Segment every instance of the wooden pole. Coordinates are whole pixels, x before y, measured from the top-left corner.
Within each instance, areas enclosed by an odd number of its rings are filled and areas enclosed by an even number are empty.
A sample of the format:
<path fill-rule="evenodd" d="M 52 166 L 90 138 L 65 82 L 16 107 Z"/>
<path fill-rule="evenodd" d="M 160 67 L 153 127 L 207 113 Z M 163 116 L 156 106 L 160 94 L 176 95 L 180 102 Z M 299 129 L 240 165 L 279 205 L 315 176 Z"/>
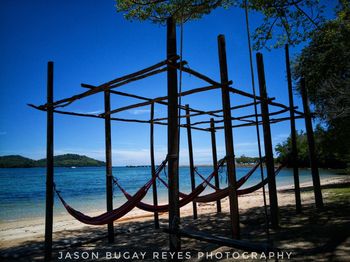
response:
<path fill-rule="evenodd" d="M 196 186 L 195 181 L 194 165 L 193 154 L 192 136 L 191 131 L 191 125 L 190 114 L 189 105 L 186 105 L 186 115 L 187 133 L 188 143 L 189 157 L 190 177 L 191 183 L 191 187 L 192 191 L 194 191 Z M 196 219 L 197 219 L 197 209 L 196 202 L 192 201 L 193 207 L 193 218 Z"/>
<path fill-rule="evenodd" d="M 177 78 L 177 70 L 175 66 L 176 61 L 170 60 L 167 71 L 168 101 L 168 182 L 169 188 L 168 192 L 169 206 L 169 228 L 170 232 L 169 237 L 169 246 L 170 252 L 178 252 L 181 247 L 181 242 L 179 232 L 180 215 L 179 202 L 179 194 L 178 157 L 178 148 L 179 140 L 177 123 L 178 125 L 178 101 Z M 167 21 L 167 58 L 170 59 L 176 56 L 176 24 L 171 16 Z"/>
<path fill-rule="evenodd" d="M 238 201 L 236 189 L 236 179 L 235 160 L 233 144 L 232 123 L 231 124 L 230 96 L 227 83 L 228 83 L 228 75 L 226 55 L 226 46 L 225 39 L 224 35 L 218 35 L 218 46 L 220 69 L 221 84 L 222 86 L 222 102 L 224 117 L 225 142 L 226 154 L 226 158 L 229 188 L 229 197 L 230 215 L 232 230 L 232 237 L 238 239 L 240 238 L 239 211 L 238 206 Z"/>
<path fill-rule="evenodd" d="M 150 115 L 151 113 L 150 120 L 150 149 L 151 167 L 152 177 L 155 177 L 156 175 L 155 161 L 154 152 L 154 122 L 153 124 L 154 116 L 154 103 L 152 103 L 151 106 L 151 110 Z M 157 192 L 157 182 L 158 181 L 154 180 L 152 185 L 153 193 L 153 204 L 154 206 L 158 206 Z M 156 229 L 159 229 L 159 215 L 157 211 L 155 211 L 154 214 L 154 225 Z"/>
<path fill-rule="evenodd" d="M 258 74 L 260 94 L 261 98 L 261 109 L 263 126 L 264 142 L 265 154 L 268 183 L 270 206 L 271 224 L 273 228 L 277 228 L 279 224 L 278 203 L 277 196 L 275 175 L 274 168 L 274 162 L 272 144 L 270 124 L 268 104 L 267 101 L 267 96 L 265 76 L 264 69 L 263 57 L 261 53 L 256 54 Z"/>
<path fill-rule="evenodd" d="M 213 169 L 214 167 L 214 171 L 218 172 L 217 173 L 215 177 L 214 176 L 215 182 L 215 186 L 218 188 L 220 188 L 219 179 L 217 160 L 216 140 L 215 133 L 215 125 L 214 120 L 212 117 L 210 120 L 210 121 L 211 141 L 212 145 Z M 221 200 L 217 200 L 216 204 L 217 206 L 217 213 L 220 213 L 221 211 Z"/>
<path fill-rule="evenodd" d="M 299 172 L 297 162 L 297 154 L 298 156 L 297 149 L 296 133 L 295 120 L 294 107 L 293 94 L 292 81 L 290 64 L 289 49 L 288 44 L 285 45 L 286 68 L 287 75 L 288 89 L 290 113 L 291 140 L 292 145 L 291 150 L 291 155 L 293 166 L 294 188 L 295 193 L 296 211 L 298 213 L 300 213 L 302 209 L 301 202 L 300 188 L 299 177 Z"/>
<path fill-rule="evenodd" d="M 107 210 L 108 212 L 113 210 L 113 193 L 112 170 L 112 165 L 111 132 L 111 123 L 110 114 L 106 114 L 108 115 L 105 115 L 105 146 L 106 168 L 106 200 Z M 107 91 L 104 91 L 104 102 L 105 112 L 111 111 L 110 110 L 110 94 L 109 90 L 105 90 Z M 108 233 L 108 242 L 113 244 L 114 240 L 114 231 L 113 222 L 107 225 Z"/>
<path fill-rule="evenodd" d="M 54 194 L 53 190 L 54 182 L 54 130 L 53 101 L 53 68 L 54 66 L 52 61 L 49 61 L 47 71 L 47 122 L 47 141 L 46 156 L 47 160 L 46 165 L 46 205 L 45 228 L 45 261 L 51 261 L 52 257 L 52 243 L 53 221 L 53 208 Z"/>
<path fill-rule="evenodd" d="M 311 168 L 313 184 L 315 198 L 316 208 L 323 208 L 323 200 L 320 183 L 319 173 L 317 163 L 314 135 L 313 131 L 312 122 L 309 106 L 308 97 L 306 86 L 304 77 L 303 79 L 302 77 L 300 85 L 303 104 L 305 121 L 309 151 L 310 164 Z"/>

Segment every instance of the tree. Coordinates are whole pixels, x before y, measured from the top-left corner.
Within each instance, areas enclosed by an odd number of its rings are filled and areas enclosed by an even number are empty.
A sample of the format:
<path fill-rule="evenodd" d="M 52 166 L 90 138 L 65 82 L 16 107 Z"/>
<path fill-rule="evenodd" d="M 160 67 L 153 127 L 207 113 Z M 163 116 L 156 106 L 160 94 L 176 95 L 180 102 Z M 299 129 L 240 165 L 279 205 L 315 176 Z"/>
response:
<path fill-rule="evenodd" d="M 261 13 L 263 17 L 261 25 L 256 28 L 253 37 L 255 42 L 254 47 L 255 49 L 280 47 L 287 42 L 291 45 L 295 45 L 309 38 L 313 29 L 318 27 L 324 22 L 323 13 L 324 7 L 319 4 L 319 0 L 116 0 L 116 7 L 118 12 L 122 12 L 128 20 L 150 20 L 156 23 L 164 24 L 166 20 L 169 16 L 173 16 L 179 23 L 184 23 L 190 20 L 199 19 L 204 15 L 208 14 L 215 9 L 220 7 L 227 8 L 231 6 L 245 8 Z M 274 42 L 269 44 L 272 40 Z"/>
<path fill-rule="evenodd" d="M 349 5 L 338 12 L 337 18 L 327 22 L 322 26 L 313 32 L 308 46 L 304 48 L 299 56 L 295 59 L 293 67 L 293 75 L 296 81 L 302 77 L 306 77 L 309 99 L 315 107 L 317 115 L 324 120 L 331 122 L 336 119 L 341 118 L 348 118 L 350 114 L 350 21 L 350 10 Z M 299 90 L 299 86 L 296 88 Z"/>
<path fill-rule="evenodd" d="M 337 152 L 337 140 L 334 136 L 333 132 L 326 129 L 320 125 L 317 125 L 314 132 L 315 138 L 315 143 L 317 148 L 316 155 L 317 153 L 318 165 L 319 167 L 332 168 L 346 168 L 348 163 L 349 159 L 344 158 L 344 155 Z M 297 132 L 297 147 L 298 151 L 297 160 L 297 166 L 302 167 L 309 167 L 309 157 L 308 144 L 306 135 L 303 131 Z M 277 162 L 282 163 L 286 163 L 290 168 L 293 164 L 290 152 L 291 148 L 291 137 L 288 137 L 287 140 L 277 145 L 275 149 L 278 154 Z"/>
<path fill-rule="evenodd" d="M 327 22 L 313 32 L 310 42 L 302 51 L 300 55 L 294 60 L 293 71 L 295 80 L 305 76 L 309 98 L 314 107 L 315 114 L 323 123 L 327 128 L 323 133 L 323 144 L 319 146 L 318 150 L 329 151 L 328 158 L 334 157 L 350 163 L 350 44 L 350 3 L 345 0 L 338 10 L 336 19 Z M 297 89 L 299 92 L 299 85 Z"/>

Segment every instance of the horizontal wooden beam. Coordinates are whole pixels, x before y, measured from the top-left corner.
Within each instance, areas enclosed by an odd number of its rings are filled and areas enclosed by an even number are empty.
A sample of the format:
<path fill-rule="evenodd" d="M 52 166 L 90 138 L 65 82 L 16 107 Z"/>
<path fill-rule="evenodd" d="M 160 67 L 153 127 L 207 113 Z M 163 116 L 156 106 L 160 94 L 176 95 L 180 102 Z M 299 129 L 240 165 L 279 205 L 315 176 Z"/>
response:
<path fill-rule="evenodd" d="M 97 115 L 95 114 L 81 113 L 66 111 L 58 110 L 56 109 L 52 112 L 65 115 L 68 115 L 77 116 L 95 118 L 104 119 L 104 116 Z M 150 120 L 129 119 L 112 117 L 110 119 L 114 121 L 125 122 L 141 123 L 145 123 L 150 124 L 151 122 Z M 45 111 L 46 111 L 46 109 L 32 104 L 27 105 L 38 110 Z M 200 131 L 204 131 L 208 132 L 210 131 L 206 129 L 208 128 L 191 127 L 191 129 L 192 129 Z M 160 125 L 167 126 L 167 123 L 163 122 L 155 121 L 153 121 L 154 124 Z M 186 129 L 186 125 L 181 125 L 179 126 Z"/>
<path fill-rule="evenodd" d="M 270 124 L 273 124 L 285 121 L 290 120 L 290 117 L 286 117 L 284 118 L 270 119 Z M 254 123 L 247 123 L 235 125 L 232 126 L 232 128 L 237 128 L 241 127 L 254 126 L 256 125 L 255 120 Z M 223 126 L 219 126 L 214 128 L 216 129 L 214 130 L 220 130 L 225 128 Z M 305 117 L 301 116 L 296 116 L 295 119 L 302 119 Z M 263 122 L 259 121 L 258 125 L 261 125 L 262 123 Z M 210 130 L 210 128 L 208 128 L 206 129 Z"/>
<path fill-rule="evenodd" d="M 145 97 L 128 93 L 114 90 L 110 90 L 110 93 L 122 96 L 129 97 L 146 101 L 152 102 L 152 99 L 150 98 Z M 220 117 L 221 116 L 214 113 L 206 113 L 205 111 L 196 109 L 189 107 L 189 109 L 191 112 L 195 112 L 199 114 L 208 114 L 216 117 Z M 95 88 L 95 86 L 86 84 L 81 84 L 82 87 L 87 88 L 91 88 L 89 89 Z M 156 101 L 155 103 L 167 106 L 168 104 L 167 102 L 161 101 Z M 157 121 L 167 120 L 166 116 L 165 118 L 153 119 Z M 185 106 L 179 105 L 178 104 L 178 108 L 185 110 Z M 182 116 L 180 117 L 184 117 L 186 116 Z"/>
<path fill-rule="evenodd" d="M 75 101 L 94 94 L 110 89 L 112 85 L 116 85 L 118 83 L 128 81 L 130 82 L 131 79 L 135 79 L 133 81 L 140 79 L 141 76 L 145 74 L 150 74 L 148 73 L 156 70 L 156 69 L 168 64 L 168 60 L 165 60 L 146 68 L 130 74 L 122 76 L 102 84 L 98 86 L 94 89 L 91 89 L 87 91 L 73 96 L 56 101 L 53 104 L 54 107 L 63 107 L 68 105 Z M 44 108 L 48 106 L 46 104 L 39 106 Z M 179 58 L 177 55 L 174 59 L 173 57 L 172 60 L 176 59 L 177 61 Z"/>
<path fill-rule="evenodd" d="M 112 114 L 123 111 L 144 106 L 149 105 L 153 103 L 157 103 L 157 102 L 166 100 L 169 98 L 166 96 L 161 96 L 163 97 L 158 97 L 145 102 L 138 103 L 123 107 L 116 109 L 113 110 L 109 112 L 106 112 L 103 114 L 100 115 L 102 116 L 106 114 Z M 212 90 L 220 88 L 220 86 L 216 86 L 210 85 L 212 86 L 207 86 L 193 89 L 179 93 L 178 96 L 178 97 L 182 97 L 193 94 L 206 91 Z"/>
<path fill-rule="evenodd" d="M 180 70 L 184 72 L 188 73 L 212 85 L 222 86 L 221 85 L 221 83 L 214 80 L 209 77 L 194 70 L 189 68 L 183 67 L 179 66 L 181 65 L 176 65 L 175 67 Z M 232 85 L 232 81 L 230 81 L 231 83 Z M 171 64 L 168 65 L 172 66 Z"/>
<path fill-rule="evenodd" d="M 210 233 L 205 233 L 202 231 L 194 231 L 186 229 L 180 229 L 179 234 L 183 237 L 194 239 L 211 243 L 221 246 L 231 247 L 236 249 L 251 252 L 278 252 L 278 249 L 264 243 L 258 243 L 245 240 L 240 240 L 219 236 L 214 235 Z M 169 229 L 164 229 L 165 233 L 169 233 Z"/>

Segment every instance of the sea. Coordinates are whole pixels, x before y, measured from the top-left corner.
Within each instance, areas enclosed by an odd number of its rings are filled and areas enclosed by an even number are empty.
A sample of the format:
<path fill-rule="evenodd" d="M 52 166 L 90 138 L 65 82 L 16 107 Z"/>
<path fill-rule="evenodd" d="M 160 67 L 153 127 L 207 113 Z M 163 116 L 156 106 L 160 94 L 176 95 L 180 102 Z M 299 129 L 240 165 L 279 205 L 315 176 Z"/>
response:
<path fill-rule="evenodd" d="M 0 168 L 0 222 L 6 222 L 30 219 L 31 218 L 43 218 L 45 213 L 45 198 L 46 168 Z M 106 195 L 105 191 L 106 183 L 105 167 L 80 167 L 72 168 L 56 167 L 54 170 L 54 178 L 56 186 L 67 203 L 76 209 L 88 214 L 100 210 L 104 210 L 106 205 L 105 203 Z M 151 176 L 151 171 L 150 167 L 113 167 L 113 174 L 128 193 L 133 194 L 149 180 Z M 189 169 L 188 167 L 180 167 L 179 171 L 180 191 L 186 193 L 191 192 Z M 278 188 L 279 187 L 293 184 L 293 174 L 292 169 L 285 168 L 281 170 L 276 179 Z M 167 188 L 162 184 L 157 182 L 158 193 L 159 197 L 159 203 L 163 204 L 167 203 Z M 258 169 L 242 187 L 243 188 L 251 186 L 261 181 L 261 177 L 260 170 Z M 114 187 L 114 206 L 117 207 L 126 201 L 124 196 L 117 187 Z M 311 181 L 311 173 L 309 169 L 300 169 L 300 183 Z M 65 209 L 55 195 L 54 210 L 54 215 L 61 215 L 65 213 Z M 323 169 L 319 169 L 321 178 L 331 178 L 339 175 L 334 171 Z M 220 187 L 225 187 L 227 184 L 227 179 L 226 170 L 223 168 L 219 174 Z M 211 174 L 213 168 L 209 166 L 202 166 L 197 168 L 198 172 L 206 177 Z M 251 169 L 248 167 L 236 167 L 237 180 L 244 175 Z M 144 200 L 144 202 L 152 203 L 152 190 L 149 191 Z M 167 173 L 162 171 L 160 176 L 167 181 Z M 202 179 L 196 175 L 196 184 L 202 183 Z M 206 192 L 213 191 L 209 187 Z"/>

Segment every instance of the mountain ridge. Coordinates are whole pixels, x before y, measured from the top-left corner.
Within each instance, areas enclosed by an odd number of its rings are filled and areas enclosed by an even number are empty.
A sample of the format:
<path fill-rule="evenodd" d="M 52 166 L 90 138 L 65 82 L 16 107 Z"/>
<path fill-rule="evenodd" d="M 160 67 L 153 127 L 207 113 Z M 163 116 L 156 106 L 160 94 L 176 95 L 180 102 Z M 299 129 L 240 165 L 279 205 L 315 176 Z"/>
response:
<path fill-rule="evenodd" d="M 72 154 L 65 154 L 61 155 L 54 156 L 54 167 L 96 167 L 105 166 L 105 162 L 101 161 L 88 157 L 84 155 Z M 0 168 L 19 168 L 42 167 L 46 167 L 46 158 L 35 160 L 19 155 L 7 155 L 5 156 L 0 156 Z"/>

